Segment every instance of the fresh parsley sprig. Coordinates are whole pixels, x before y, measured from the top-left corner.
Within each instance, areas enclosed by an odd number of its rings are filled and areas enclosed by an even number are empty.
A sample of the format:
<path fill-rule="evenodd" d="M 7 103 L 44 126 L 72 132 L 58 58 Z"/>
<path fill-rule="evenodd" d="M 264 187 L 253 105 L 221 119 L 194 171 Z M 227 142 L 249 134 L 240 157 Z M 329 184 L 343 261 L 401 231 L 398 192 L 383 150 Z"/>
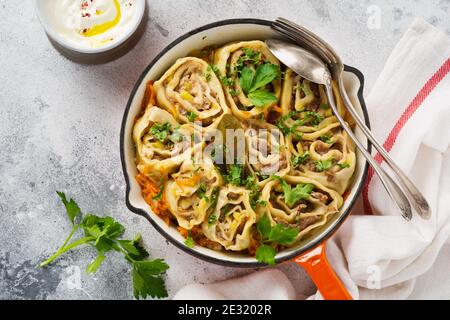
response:
<path fill-rule="evenodd" d="M 258 66 L 255 70 L 248 66 L 243 67 L 240 73 L 240 85 L 244 93 L 246 93 L 251 102 L 258 107 L 264 107 L 270 104 L 276 103 L 278 100 L 274 94 L 267 91 L 265 87 L 280 76 L 280 67 L 271 63 L 265 63 Z"/>
<path fill-rule="evenodd" d="M 275 259 L 276 251 L 274 247 L 279 244 L 280 245 L 288 245 L 294 242 L 300 230 L 289 226 L 285 226 L 281 224 L 272 225 L 268 216 L 264 215 L 260 219 L 257 224 L 257 229 L 260 233 L 261 239 L 262 244 L 257 248 L 256 253 L 256 257 L 257 261 L 271 265 L 275 265 Z"/>
<path fill-rule="evenodd" d="M 73 199 L 67 200 L 66 195 L 62 192 L 57 192 L 66 209 L 66 212 L 72 225 L 72 230 L 60 248 L 51 256 L 46 260 L 42 262 L 39 266 L 44 267 L 50 264 L 63 254 L 73 249 L 82 245 L 89 245 L 97 250 L 97 257 L 86 267 L 86 272 L 90 274 L 95 273 L 106 258 L 105 254 L 110 251 L 114 251 L 121 252 L 125 258 L 132 266 L 132 270 L 133 292 L 136 299 L 141 297 L 145 299 L 147 296 L 160 298 L 167 297 L 167 293 L 162 275 L 169 267 L 162 259 L 149 260 L 145 260 L 149 254 L 140 244 L 142 238 L 139 234 L 135 236 L 133 240 L 118 239 L 123 235 L 125 230 L 124 226 L 109 216 L 101 217 L 91 214 L 83 214 L 77 204 Z M 70 242 L 77 230 L 83 230 L 84 236 L 75 241 Z"/>

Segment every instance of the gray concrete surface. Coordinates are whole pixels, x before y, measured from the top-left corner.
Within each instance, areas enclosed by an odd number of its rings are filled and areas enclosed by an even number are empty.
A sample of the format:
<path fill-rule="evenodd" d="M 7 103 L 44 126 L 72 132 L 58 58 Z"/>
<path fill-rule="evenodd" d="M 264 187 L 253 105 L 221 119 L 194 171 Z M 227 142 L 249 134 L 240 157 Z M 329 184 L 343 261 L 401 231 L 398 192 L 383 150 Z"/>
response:
<path fill-rule="evenodd" d="M 273 18 L 283 16 L 304 24 L 331 42 L 341 54 L 346 63 L 360 68 L 366 75 L 366 93 L 370 89 L 390 52 L 414 17 L 420 16 L 450 35 L 449 0 L 351 1 L 294 1 L 245 0 L 239 1 L 177 0 L 149 1 L 149 19 L 143 38 L 128 54 L 109 64 L 90 66 L 77 64 L 61 56 L 50 44 L 37 19 L 31 1 L 23 1 L 19 7 L 17 1 L 0 0 L 0 254 L 0 299 L 131 299 L 132 293 L 128 265 L 120 255 L 110 254 L 98 273 L 92 277 L 84 274 L 84 268 L 95 254 L 88 248 L 73 252 L 47 269 L 35 269 L 36 264 L 56 249 L 70 231 L 70 226 L 54 190 L 65 191 L 79 202 L 82 209 L 96 213 L 112 215 L 126 226 L 128 236 L 140 232 L 152 256 L 165 258 L 171 267 L 167 275 L 167 285 L 171 297 L 181 286 L 195 281 L 208 282 L 247 273 L 252 271 L 221 267 L 200 261 L 180 251 L 163 239 L 144 219 L 129 212 L 124 204 L 124 181 L 119 160 L 119 133 L 122 114 L 131 89 L 143 69 L 159 51 L 178 36 L 198 26 L 221 19 L 243 17 Z M 302 270 L 293 265 L 286 264 L 279 267 L 293 282 L 299 294 L 310 294 L 316 289 Z M 367 26 L 372 10 L 380 10 L 380 28 L 371 29 Z"/>

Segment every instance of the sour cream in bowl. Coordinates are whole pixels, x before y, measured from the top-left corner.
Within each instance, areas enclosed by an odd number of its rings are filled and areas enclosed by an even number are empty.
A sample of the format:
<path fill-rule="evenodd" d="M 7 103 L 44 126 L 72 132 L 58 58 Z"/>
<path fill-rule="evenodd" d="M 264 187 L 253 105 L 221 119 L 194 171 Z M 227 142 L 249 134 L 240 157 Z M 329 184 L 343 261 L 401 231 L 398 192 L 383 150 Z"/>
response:
<path fill-rule="evenodd" d="M 145 0 L 35 0 L 37 12 L 42 24 L 50 38 L 66 49 L 81 53 L 100 53 L 108 51 L 121 45 L 135 33 L 143 18 L 145 10 Z"/>

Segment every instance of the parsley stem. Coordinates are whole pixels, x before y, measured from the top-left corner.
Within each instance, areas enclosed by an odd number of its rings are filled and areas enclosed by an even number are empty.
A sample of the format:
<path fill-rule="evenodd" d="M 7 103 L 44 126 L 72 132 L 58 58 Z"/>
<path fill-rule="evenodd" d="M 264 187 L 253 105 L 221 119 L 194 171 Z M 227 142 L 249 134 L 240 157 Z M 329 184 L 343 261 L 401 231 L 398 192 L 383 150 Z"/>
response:
<path fill-rule="evenodd" d="M 123 253 L 126 258 L 128 259 L 131 264 L 133 264 L 137 261 L 131 257 L 126 250 L 124 250 L 122 246 L 116 241 L 113 242 L 116 244 L 117 249 L 119 249 L 119 251 Z"/>
<path fill-rule="evenodd" d="M 74 227 L 74 228 L 64 243 L 64 245 L 59 248 L 54 254 L 40 264 L 39 267 L 43 267 L 51 263 L 61 255 L 70 250 L 80 245 L 95 239 L 92 237 L 85 237 L 75 241 L 68 245 L 67 244 L 67 243 L 73 235 L 74 233 L 77 229 L 77 227 Z"/>

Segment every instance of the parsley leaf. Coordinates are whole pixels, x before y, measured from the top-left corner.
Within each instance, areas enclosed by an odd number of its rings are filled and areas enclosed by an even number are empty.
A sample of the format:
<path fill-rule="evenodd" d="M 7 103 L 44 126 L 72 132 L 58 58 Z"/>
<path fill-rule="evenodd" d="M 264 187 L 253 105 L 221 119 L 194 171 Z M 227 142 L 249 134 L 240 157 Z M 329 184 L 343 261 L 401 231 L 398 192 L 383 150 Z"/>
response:
<path fill-rule="evenodd" d="M 62 192 L 56 191 L 58 192 L 56 192 L 62 201 L 66 209 L 67 214 L 72 224 L 74 224 L 75 218 L 82 213 L 80 209 L 73 199 L 68 200 L 66 199 L 66 195 Z"/>
<path fill-rule="evenodd" d="M 262 107 L 276 103 L 278 101 L 277 97 L 273 94 L 265 90 L 256 90 L 258 91 L 253 91 L 248 94 L 248 97 L 253 104 L 257 107 Z"/>
<path fill-rule="evenodd" d="M 253 83 L 250 90 L 252 92 L 256 91 L 258 89 L 263 88 L 280 76 L 280 71 L 279 66 L 276 65 L 271 63 L 266 63 L 257 67 L 255 77 L 254 75 Z"/>
<path fill-rule="evenodd" d="M 256 253 L 256 257 L 257 261 L 268 264 L 269 265 L 275 265 L 275 258 L 276 252 L 274 248 L 270 246 L 266 245 L 262 245 L 257 248 Z"/>
<path fill-rule="evenodd" d="M 268 240 L 272 242 L 276 242 L 282 245 L 286 245 L 290 244 L 295 241 L 296 238 L 299 232 L 298 230 L 292 227 L 287 226 L 287 227 L 280 224 L 278 224 L 271 228 Z"/>
<path fill-rule="evenodd" d="M 271 223 L 269 218 L 266 214 L 262 217 L 261 217 L 257 224 L 257 229 L 260 233 L 262 238 L 265 239 L 269 237 L 271 229 L 272 228 Z"/>
<path fill-rule="evenodd" d="M 192 237 L 190 236 L 189 236 L 185 239 L 184 244 L 189 248 L 193 248 L 195 244 L 195 243 Z"/>
<path fill-rule="evenodd" d="M 240 85 L 244 93 L 248 94 L 248 97 L 253 104 L 258 107 L 263 107 L 277 102 L 278 100 L 276 96 L 265 89 L 267 85 L 280 76 L 280 67 L 271 63 L 265 63 L 258 66 L 254 72 L 252 68 L 244 66 L 242 61 L 242 66 L 239 66 L 240 74 Z"/>
<path fill-rule="evenodd" d="M 293 157 L 291 161 L 294 168 L 294 169 L 303 164 L 310 156 L 310 152 L 308 151 L 307 151 L 302 154 L 304 155 L 297 155 Z"/>
<path fill-rule="evenodd" d="M 140 234 L 137 234 L 133 240 L 118 240 L 117 242 L 123 250 L 127 253 L 127 257 L 129 257 L 133 260 L 138 260 L 136 261 L 144 260 L 147 256 L 148 258 L 149 254 L 140 244 L 142 238 Z"/>
<path fill-rule="evenodd" d="M 255 72 L 249 67 L 244 67 L 241 72 L 240 83 L 240 85 L 242 89 L 245 93 L 249 93 L 250 90 L 252 86 L 253 80 L 255 76 Z"/>
<path fill-rule="evenodd" d="M 285 181 L 281 178 L 277 176 L 272 177 L 280 182 L 282 189 L 284 193 L 284 198 L 285 202 L 288 207 L 293 207 L 299 200 L 307 199 L 310 195 L 314 188 L 314 184 L 297 184 L 295 188 L 292 189 L 290 185 Z"/>
<path fill-rule="evenodd" d="M 132 276 L 134 289 L 133 289 L 135 298 L 143 297 L 144 299 L 148 296 L 160 298 L 168 296 L 163 279 L 161 276 L 169 267 L 162 259 L 157 259 L 155 260 L 137 261 L 133 263 Z"/>
<path fill-rule="evenodd" d="M 315 165 L 318 172 L 322 172 L 327 170 L 331 168 L 333 166 L 333 162 L 332 159 L 328 159 L 330 160 L 320 160 L 316 161 Z"/>
<path fill-rule="evenodd" d="M 260 219 L 257 224 L 257 229 L 260 233 L 262 242 L 269 242 L 273 244 L 287 245 L 293 243 L 298 235 L 299 231 L 295 228 L 289 226 L 285 226 L 281 224 L 272 225 L 268 216 L 264 214 Z M 256 252 L 256 257 L 257 261 L 269 264 L 274 264 L 274 258 L 276 253 L 275 249 L 271 246 L 265 244 L 261 244 L 258 248 Z"/>

